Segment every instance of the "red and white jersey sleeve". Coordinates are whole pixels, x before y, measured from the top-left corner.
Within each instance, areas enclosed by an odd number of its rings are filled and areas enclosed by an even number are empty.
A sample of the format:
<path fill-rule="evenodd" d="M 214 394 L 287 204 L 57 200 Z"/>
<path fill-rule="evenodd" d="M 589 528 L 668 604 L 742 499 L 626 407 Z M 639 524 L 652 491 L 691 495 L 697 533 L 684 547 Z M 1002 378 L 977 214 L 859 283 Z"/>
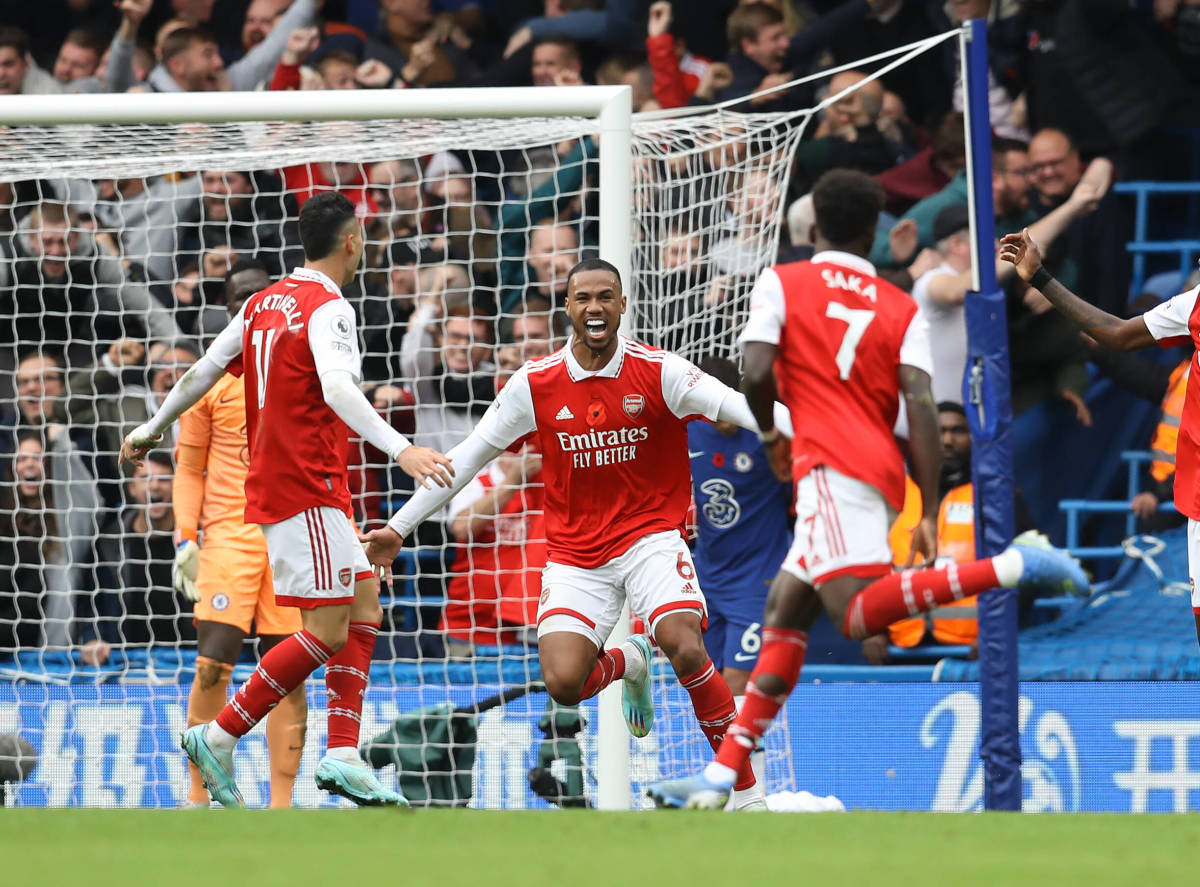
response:
<path fill-rule="evenodd" d="M 475 431 L 485 442 L 499 449 L 505 449 L 535 431 L 537 424 L 527 366 L 522 366 L 505 384 L 477 425 Z"/>
<path fill-rule="evenodd" d="M 662 391 L 664 401 L 674 415 L 686 421 L 700 417 L 713 421 L 717 419 L 720 407 L 726 396 L 731 393 L 728 387 L 687 360 L 673 353 L 665 352 L 662 364 Z"/>
<path fill-rule="evenodd" d="M 750 295 L 749 318 L 739 339 L 741 343 L 752 342 L 761 342 L 778 345 L 781 339 L 785 316 L 783 285 L 777 273 L 772 268 L 766 268 L 760 275 Z"/>
<path fill-rule="evenodd" d="M 351 305 L 343 298 L 326 302 L 314 311 L 309 320 L 308 341 L 318 377 L 323 377 L 328 371 L 341 370 L 349 372 L 357 382 L 361 377 L 361 357 L 356 329 L 356 319 Z"/>
<path fill-rule="evenodd" d="M 1193 341 L 1193 319 L 1200 294 L 1200 286 L 1170 298 L 1142 316 L 1148 330 L 1161 347 L 1168 348 Z"/>
<path fill-rule="evenodd" d="M 919 311 L 910 320 L 901 343 L 899 354 L 899 364 L 922 370 L 932 377 L 934 372 L 929 322 L 923 313 Z"/>

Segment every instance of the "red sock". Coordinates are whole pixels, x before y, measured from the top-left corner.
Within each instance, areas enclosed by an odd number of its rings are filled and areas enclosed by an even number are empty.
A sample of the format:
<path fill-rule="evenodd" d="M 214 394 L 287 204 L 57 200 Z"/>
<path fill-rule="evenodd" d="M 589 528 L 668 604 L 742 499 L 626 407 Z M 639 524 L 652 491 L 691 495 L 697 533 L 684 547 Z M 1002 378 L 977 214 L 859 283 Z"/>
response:
<path fill-rule="evenodd" d="M 720 744 L 716 761 L 739 772 L 739 777 L 748 764 L 750 755 L 758 745 L 799 678 L 806 651 L 808 637 L 806 632 L 788 629 L 764 627 L 762 631 L 762 646 L 756 666 L 749 680 L 741 711 L 728 729 L 726 740 Z M 786 687 L 785 692 L 777 696 L 768 695 L 758 688 L 757 681 L 760 677 L 770 675 L 782 680 Z"/>
<path fill-rule="evenodd" d="M 328 702 L 328 735 L 327 748 L 357 747 L 360 732 L 361 712 L 372 657 L 379 628 L 379 624 L 351 621 L 349 625 L 348 639 L 345 647 L 329 659 L 325 671 Z"/>
<path fill-rule="evenodd" d="M 585 682 L 580 694 L 580 701 L 593 697 L 610 684 L 624 675 L 626 666 L 624 652 L 617 647 L 603 651 L 600 655 L 592 671 Z"/>
<path fill-rule="evenodd" d="M 988 558 L 964 564 L 951 564 L 947 567 L 907 570 L 885 576 L 865 588 L 852 598 L 847 608 L 842 629 L 847 637 L 858 640 L 883 632 L 894 622 L 915 616 L 937 606 L 982 593 L 1000 585 L 992 561 Z"/>
<path fill-rule="evenodd" d="M 278 704 L 281 699 L 304 682 L 306 678 L 330 657 L 331 651 L 317 637 L 306 630 L 302 630 L 275 646 L 263 656 L 254 672 L 217 716 L 216 723 L 229 734 L 239 737 L 247 733 Z"/>
<path fill-rule="evenodd" d="M 680 677 L 680 684 L 689 693 L 698 722 L 714 751 L 720 750 L 727 730 L 733 722 L 737 714 L 732 694 L 727 684 L 710 659 L 699 671 L 691 675 Z M 756 781 L 747 756 L 739 768 L 735 789 L 740 790 L 752 787 Z"/>

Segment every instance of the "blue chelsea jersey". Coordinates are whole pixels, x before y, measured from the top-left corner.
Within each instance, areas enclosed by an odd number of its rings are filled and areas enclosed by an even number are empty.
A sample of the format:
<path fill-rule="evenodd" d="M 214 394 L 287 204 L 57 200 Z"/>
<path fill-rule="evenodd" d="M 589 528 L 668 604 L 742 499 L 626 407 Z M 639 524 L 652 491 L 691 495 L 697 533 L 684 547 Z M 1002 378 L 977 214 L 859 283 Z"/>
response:
<path fill-rule="evenodd" d="M 769 467 L 763 447 L 756 434 L 739 427 L 733 435 L 724 435 L 710 422 L 696 420 L 688 424 L 689 453 L 698 529 L 694 560 L 704 593 L 748 586 L 761 590 L 764 581 L 774 577 L 792 542 L 789 512 L 792 497 L 791 484 L 778 481 Z"/>

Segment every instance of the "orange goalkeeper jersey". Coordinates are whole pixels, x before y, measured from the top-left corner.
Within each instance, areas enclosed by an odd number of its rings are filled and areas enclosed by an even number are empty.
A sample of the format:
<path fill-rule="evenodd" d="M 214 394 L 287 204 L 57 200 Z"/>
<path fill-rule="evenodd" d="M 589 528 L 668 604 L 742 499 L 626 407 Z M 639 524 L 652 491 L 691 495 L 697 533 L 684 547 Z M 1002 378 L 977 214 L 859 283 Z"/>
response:
<path fill-rule="evenodd" d="M 217 545 L 265 551 L 265 539 L 258 525 L 245 523 L 245 484 L 248 468 L 248 455 L 243 377 L 227 373 L 191 408 L 179 418 L 178 444 L 198 448 L 207 455 L 197 511 L 195 491 L 188 488 L 189 478 L 184 470 L 177 474 L 175 494 L 176 522 L 183 536 L 195 528 L 197 517 L 204 534 L 204 546 Z"/>

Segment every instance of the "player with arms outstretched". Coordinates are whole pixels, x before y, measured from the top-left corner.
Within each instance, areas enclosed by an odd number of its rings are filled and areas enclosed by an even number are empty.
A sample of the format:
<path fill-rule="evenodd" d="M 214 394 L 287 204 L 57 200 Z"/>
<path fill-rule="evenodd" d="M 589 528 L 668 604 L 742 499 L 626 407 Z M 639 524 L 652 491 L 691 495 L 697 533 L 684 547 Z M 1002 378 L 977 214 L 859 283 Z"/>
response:
<path fill-rule="evenodd" d="M 786 475 L 789 459 L 796 484 L 795 540 L 768 594 L 759 658 L 747 687 L 746 701 L 712 763 L 700 776 L 657 783 L 648 792 L 660 807 L 723 808 L 737 773 L 758 744 L 799 678 L 810 628 L 822 607 L 849 638 L 860 640 L 883 631 L 894 621 L 1000 586 L 1036 585 L 1083 593 L 1088 580 L 1074 561 L 1060 552 L 1013 546 L 995 557 L 964 564 L 892 573 L 888 534 L 894 515 L 903 505 L 905 466 L 893 433 L 901 395 L 907 408 L 913 474 L 926 505 L 912 544 L 928 564 L 935 561 L 940 443 L 931 390 L 931 359 L 927 324 L 908 294 L 881 279 L 867 260 L 883 198 L 882 188 L 869 175 L 837 169 L 823 175 L 812 191 L 816 218 L 813 259 L 764 270 L 751 295 L 750 317 L 743 333 L 745 390 L 777 474 Z M 790 446 L 774 425 L 776 391 L 791 413 L 795 434 Z"/>
<path fill-rule="evenodd" d="M 620 616 L 624 598 L 643 619 L 691 698 L 701 728 L 715 749 L 735 715 L 733 696 L 705 651 L 701 633 L 707 608 L 683 534 L 690 489 L 686 424 L 699 416 L 750 427 L 755 424 L 744 397 L 674 354 L 642 345 L 617 334 L 626 303 L 618 270 L 605 260 L 589 259 L 578 263 L 568 274 L 566 311 L 574 332 L 564 349 L 527 363 L 513 375 L 472 433 L 449 453 L 457 469 L 456 489 L 476 474 L 483 465 L 518 442 L 537 434 L 542 457 L 548 561 L 544 570 L 538 618 L 539 659 L 548 693 L 559 703 L 571 705 L 595 695 L 612 682 L 623 678 L 623 712 L 632 735 L 645 736 L 655 716 L 649 685 L 650 641 L 638 634 L 608 651 L 602 646 Z M 454 490 L 419 490 L 383 529 L 370 533 L 367 554 L 373 564 L 389 565 L 414 527 L 449 500 Z M 766 807 L 748 763 L 738 775 L 736 801 L 741 809 Z"/>
<path fill-rule="evenodd" d="M 197 661 L 187 709 L 189 727 L 212 720 L 226 704 L 227 687 L 244 641 L 254 624 L 262 654 L 303 628 L 299 609 L 276 605 L 266 541 L 258 525 L 245 522 L 245 481 L 248 468 L 246 409 L 243 378 L 227 372 L 193 407 L 180 416 L 172 501 L 175 514 L 177 551 L 174 572 L 175 588 L 194 602 L 197 625 Z M 303 684 L 285 697 L 267 718 L 266 735 L 271 770 L 270 805 L 274 808 L 289 807 L 303 749 L 308 712 Z M 239 315 L 246 298 L 271 285 L 264 266 L 250 259 L 234 265 L 225 279 L 226 305 L 231 317 Z M 187 806 L 209 807 L 209 796 L 198 769 L 191 763 Z"/>
<path fill-rule="evenodd" d="M 360 360 L 354 312 L 339 290 L 353 279 L 363 254 L 363 234 L 351 202 L 334 191 L 307 200 L 298 219 L 306 262 L 284 279 L 249 298 L 239 314 L 171 391 L 154 418 L 128 435 L 121 458 L 136 461 L 157 444 L 164 429 L 209 390 L 240 356 L 244 366 L 249 462 L 246 484 L 246 521 L 259 524 L 266 539 L 277 603 L 300 608 L 304 628 L 266 652 L 254 673 L 211 723 L 188 728 L 181 743 L 215 799 L 225 806 L 245 806 L 233 776 L 232 752 L 238 740 L 321 665 L 325 665 L 329 707 L 328 750 L 315 771 L 317 786 L 362 804 L 406 804 L 402 795 L 385 789 L 360 759 L 357 749 L 362 699 L 382 612 L 378 600 L 378 583 L 353 530 L 346 476 L 349 444 L 348 426 L 423 483 L 449 484 L 452 471 L 445 456 L 413 445 L 382 420 L 358 388 Z"/>
<path fill-rule="evenodd" d="M 1043 267 L 1040 250 L 1026 229 L 1001 238 L 1000 259 L 1014 265 L 1019 276 L 1042 294 L 1052 305 L 1103 346 L 1118 351 L 1131 351 L 1156 345 L 1171 348 L 1190 342 L 1200 349 L 1200 286 L 1175 296 L 1142 315 L 1125 319 L 1110 314 L 1084 301 L 1059 282 Z M 1200 385 L 1188 384 L 1180 423 L 1176 456 L 1175 505 L 1179 512 L 1188 518 L 1187 531 L 1188 561 L 1192 603 L 1198 641 L 1200 637 Z M 1191 357 L 1191 379 L 1200 378 L 1200 350 Z"/>

